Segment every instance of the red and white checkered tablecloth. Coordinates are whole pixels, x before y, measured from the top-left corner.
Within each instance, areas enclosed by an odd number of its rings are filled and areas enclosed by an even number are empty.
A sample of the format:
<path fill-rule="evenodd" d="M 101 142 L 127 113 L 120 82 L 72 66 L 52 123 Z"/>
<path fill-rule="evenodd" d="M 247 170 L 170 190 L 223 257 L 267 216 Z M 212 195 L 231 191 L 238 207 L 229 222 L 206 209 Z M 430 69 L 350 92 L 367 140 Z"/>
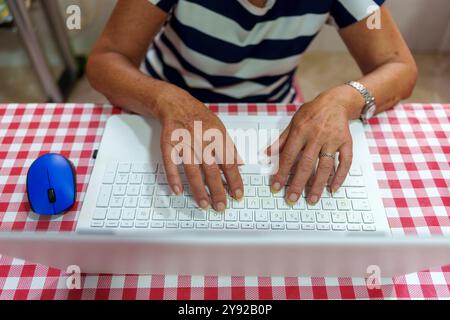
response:
<path fill-rule="evenodd" d="M 94 162 L 92 152 L 97 148 L 107 119 L 112 113 L 121 113 L 119 109 L 108 106 L 90 105 L 0 104 L 0 231 L 14 230 L 73 231 L 76 226 L 77 216 Z M 450 298 L 450 266 L 393 278 L 383 278 L 381 289 L 368 289 L 363 278 L 256 277 L 252 276 L 241 277 L 225 276 L 215 277 L 168 275 L 83 275 L 81 290 L 68 290 L 66 286 L 67 275 L 62 271 L 0 255 L 0 299 L 300 299 L 411 298 Z M 365 128 L 382 195 L 391 227 L 395 234 L 450 235 L 450 104 L 406 104 L 398 107 L 373 119 Z M 50 152 L 62 153 L 74 162 L 77 172 L 79 198 L 74 210 L 58 218 L 38 217 L 30 212 L 25 195 L 25 180 L 27 169 L 38 156 Z M 212 105 L 211 109 L 216 112 L 255 114 L 293 114 L 296 106 L 254 105 Z"/>

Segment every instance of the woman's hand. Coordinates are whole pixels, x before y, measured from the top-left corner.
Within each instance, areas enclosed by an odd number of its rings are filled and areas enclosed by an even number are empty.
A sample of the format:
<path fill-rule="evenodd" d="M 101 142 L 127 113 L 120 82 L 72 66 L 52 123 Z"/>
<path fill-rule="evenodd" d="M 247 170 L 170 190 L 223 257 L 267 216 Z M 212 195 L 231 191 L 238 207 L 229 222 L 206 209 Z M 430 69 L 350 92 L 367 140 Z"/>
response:
<path fill-rule="evenodd" d="M 330 183 L 332 193 L 337 191 L 344 181 L 349 171 L 352 161 L 352 139 L 349 129 L 349 113 L 343 96 L 347 91 L 343 88 L 336 88 L 322 94 L 312 101 L 303 105 L 295 114 L 290 124 L 279 137 L 279 147 L 276 151 L 274 145 L 269 148 L 268 154 L 280 153 L 279 168 L 272 181 L 272 191 L 277 194 L 287 182 L 291 171 L 294 175 L 286 194 L 286 200 L 288 204 L 293 205 L 298 201 L 315 168 L 318 159 L 319 161 L 317 169 L 312 179 L 312 186 L 307 196 L 307 202 L 314 204 L 318 202 L 331 174 L 335 173 Z M 339 166 L 334 173 L 334 155 L 339 151 Z"/>
<path fill-rule="evenodd" d="M 215 210 L 221 212 L 225 210 L 227 202 L 226 191 L 222 181 L 221 172 L 223 172 L 229 188 L 230 195 L 240 201 L 244 195 L 243 183 L 238 169 L 239 155 L 221 120 L 203 104 L 184 91 L 168 84 L 157 102 L 158 108 L 157 116 L 162 124 L 161 141 L 162 155 L 168 182 L 174 193 L 178 195 L 182 193 L 183 188 L 174 154 L 181 156 L 177 159 L 182 160 L 186 177 L 191 188 L 193 197 L 201 208 L 205 209 L 212 205 Z M 209 132 L 217 132 L 222 141 L 216 141 L 217 137 L 214 135 L 214 144 L 224 146 L 214 151 L 208 160 L 208 152 L 204 150 L 211 141 L 205 142 L 203 136 L 210 129 L 217 129 Z M 181 144 L 179 140 L 182 132 L 189 132 L 190 141 L 185 141 L 184 136 Z M 194 132 L 194 121 L 197 125 L 201 124 L 201 132 Z M 208 187 L 210 195 L 206 192 L 205 183 Z"/>

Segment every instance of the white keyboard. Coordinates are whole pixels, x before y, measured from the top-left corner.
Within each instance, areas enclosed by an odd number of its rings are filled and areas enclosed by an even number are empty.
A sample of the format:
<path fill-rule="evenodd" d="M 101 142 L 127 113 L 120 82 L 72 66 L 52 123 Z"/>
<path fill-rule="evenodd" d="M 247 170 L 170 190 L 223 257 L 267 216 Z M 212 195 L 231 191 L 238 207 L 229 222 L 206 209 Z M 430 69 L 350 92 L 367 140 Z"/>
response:
<path fill-rule="evenodd" d="M 274 196 L 270 190 L 270 176 L 263 176 L 243 167 L 241 172 L 244 184 L 245 198 L 239 202 L 229 198 L 226 211 L 220 214 L 212 209 L 200 210 L 191 196 L 190 188 L 182 171 L 180 170 L 184 187 L 184 194 L 180 196 L 173 195 L 167 183 L 163 165 L 139 163 L 110 163 L 105 171 L 90 225 L 93 229 L 149 230 L 178 229 L 215 230 L 298 231 L 309 232 L 314 231 L 327 232 L 376 232 L 376 225 L 364 181 L 363 171 L 359 165 L 354 164 L 343 186 L 338 192 L 331 194 L 327 191 L 323 193 L 320 201 L 315 205 L 307 204 L 303 195 L 297 204 L 292 207 L 284 201 L 284 190 Z"/>

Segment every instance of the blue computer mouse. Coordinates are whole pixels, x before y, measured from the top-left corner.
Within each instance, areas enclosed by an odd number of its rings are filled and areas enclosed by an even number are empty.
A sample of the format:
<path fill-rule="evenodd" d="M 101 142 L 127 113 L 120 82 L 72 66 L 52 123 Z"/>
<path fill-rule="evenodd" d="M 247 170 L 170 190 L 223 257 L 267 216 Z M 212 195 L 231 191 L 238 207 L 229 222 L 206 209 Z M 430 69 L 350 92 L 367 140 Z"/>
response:
<path fill-rule="evenodd" d="M 61 155 L 57 154 L 46 154 L 35 160 L 28 171 L 26 185 L 29 203 L 32 211 L 38 214 L 45 215 L 55 215 L 63 213 L 71 209 L 75 202 L 76 198 L 76 173 L 73 165 L 68 159 Z"/>

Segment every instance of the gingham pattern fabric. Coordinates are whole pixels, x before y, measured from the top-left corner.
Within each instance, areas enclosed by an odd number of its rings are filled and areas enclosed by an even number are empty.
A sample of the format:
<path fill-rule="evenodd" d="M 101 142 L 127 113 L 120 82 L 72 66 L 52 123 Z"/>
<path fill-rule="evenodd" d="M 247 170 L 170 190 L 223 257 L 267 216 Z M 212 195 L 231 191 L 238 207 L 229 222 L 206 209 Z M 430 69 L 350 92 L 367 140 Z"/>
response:
<path fill-rule="evenodd" d="M 94 162 L 92 152 L 97 148 L 107 119 L 112 113 L 121 113 L 119 109 L 108 106 L 88 105 L 11 105 L 0 105 L 0 231 L 14 230 L 73 231 L 76 226 L 77 215 Z M 383 278 L 380 289 L 368 289 L 363 278 L 322 278 L 252 277 L 218 277 L 159 275 L 83 275 L 81 280 L 82 290 L 69 290 L 66 285 L 67 274 L 62 271 L 8 257 L 0 256 L 0 299 L 309 299 L 450 298 L 450 266 L 393 278 Z M 395 234 L 446 235 L 450 234 L 450 105 L 434 104 L 404 104 L 371 120 L 366 131 L 377 176 L 391 228 Z M 35 158 L 47 152 L 62 153 L 73 161 L 77 169 L 78 189 L 78 202 L 73 211 L 55 219 L 40 217 L 30 213 L 25 194 L 25 179 L 27 170 Z M 211 110 L 231 114 L 292 114 L 297 108 L 293 105 L 286 106 L 268 105 L 210 105 Z"/>

